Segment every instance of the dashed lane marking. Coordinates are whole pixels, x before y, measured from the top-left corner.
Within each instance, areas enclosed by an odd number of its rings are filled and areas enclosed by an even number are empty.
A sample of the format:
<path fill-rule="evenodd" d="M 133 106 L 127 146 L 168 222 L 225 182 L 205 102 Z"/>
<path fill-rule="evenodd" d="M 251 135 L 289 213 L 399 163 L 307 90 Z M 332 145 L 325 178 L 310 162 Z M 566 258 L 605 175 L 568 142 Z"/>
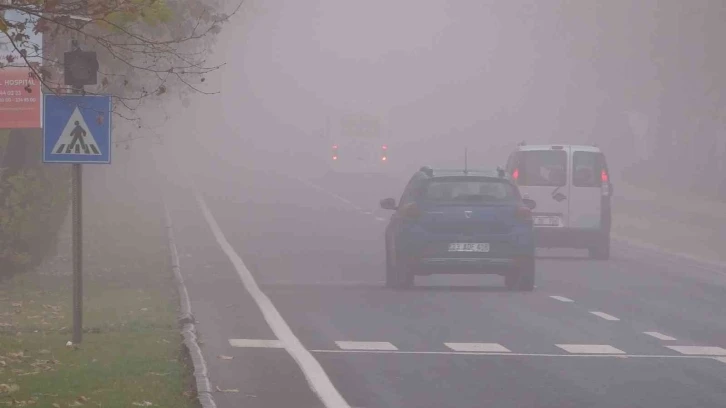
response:
<path fill-rule="evenodd" d="M 232 347 L 251 348 L 284 348 L 284 344 L 278 340 L 247 339 L 229 339 L 229 342 Z"/>
<path fill-rule="evenodd" d="M 573 300 L 562 296 L 550 296 L 550 298 L 563 302 L 574 302 Z"/>
<path fill-rule="evenodd" d="M 608 345 L 601 345 L 579 344 L 557 344 L 556 346 L 572 354 L 626 354 L 625 352 L 612 346 Z"/>
<path fill-rule="evenodd" d="M 466 352 L 507 353 L 512 351 L 503 346 L 497 343 L 445 343 L 446 346 L 455 351 L 462 352 Z"/>
<path fill-rule="evenodd" d="M 370 350 L 391 351 L 398 350 L 394 345 L 389 342 L 372 342 L 350 341 L 337 341 L 335 342 L 341 350 Z"/>
<path fill-rule="evenodd" d="M 722 356 L 726 356 L 726 349 L 720 347 L 704 346 L 665 346 L 668 348 L 685 355 L 699 355 Z"/>
<path fill-rule="evenodd" d="M 657 332 L 644 332 L 644 334 L 648 335 L 660 340 L 667 341 L 674 341 L 677 339 L 676 338 Z"/>
<path fill-rule="evenodd" d="M 620 319 L 614 316 L 610 315 L 609 314 L 597 311 L 591 311 L 590 313 L 603 319 L 611 321 L 619 321 Z"/>

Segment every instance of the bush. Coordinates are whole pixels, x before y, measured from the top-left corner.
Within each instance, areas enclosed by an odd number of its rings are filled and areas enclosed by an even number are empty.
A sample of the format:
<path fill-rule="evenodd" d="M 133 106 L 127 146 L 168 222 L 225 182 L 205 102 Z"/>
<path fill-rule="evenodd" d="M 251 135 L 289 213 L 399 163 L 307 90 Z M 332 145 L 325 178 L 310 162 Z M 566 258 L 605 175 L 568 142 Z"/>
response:
<path fill-rule="evenodd" d="M 38 264 L 54 244 L 67 212 L 70 195 L 70 172 L 67 166 L 41 166 L 33 169 L 25 169 L 11 175 L 3 175 L 0 168 L 0 276 L 7 276 L 19 271 L 25 270 Z"/>

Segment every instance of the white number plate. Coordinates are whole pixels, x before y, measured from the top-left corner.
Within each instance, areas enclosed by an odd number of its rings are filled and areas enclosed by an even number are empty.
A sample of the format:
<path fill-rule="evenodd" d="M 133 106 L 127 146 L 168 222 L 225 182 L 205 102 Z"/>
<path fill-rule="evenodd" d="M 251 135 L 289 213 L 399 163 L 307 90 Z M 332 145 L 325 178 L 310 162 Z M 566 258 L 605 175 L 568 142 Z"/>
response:
<path fill-rule="evenodd" d="M 449 246 L 449 252 L 489 252 L 491 246 L 487 243 L 451 243 Z"/>
<path fill-rule="evenodd" d="M 557 227 L 561 225 L 561 221 L 560 217 L 556 216 L 534 216 L 533 219 L 534 225 L 539 226 L 553 226 Z"/>

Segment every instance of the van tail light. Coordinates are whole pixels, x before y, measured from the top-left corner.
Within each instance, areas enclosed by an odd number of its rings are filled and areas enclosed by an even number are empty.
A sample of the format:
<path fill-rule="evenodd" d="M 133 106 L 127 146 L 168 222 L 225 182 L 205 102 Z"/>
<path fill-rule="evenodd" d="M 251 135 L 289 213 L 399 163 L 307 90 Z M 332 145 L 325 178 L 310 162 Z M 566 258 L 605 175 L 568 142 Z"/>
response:
<path fill-rule="evenodd" d="M 381 159 L 382 161 L 386 161 L 387 160 L 387 156 L 382 156 Z"/>
<path fill-rule="evenodd" d="M 529 208 L 525 207 L 518 207 L 515 214 L 517 219 L 521 221 L 528 222 L 532 222 L 533 218 L 532 217 L 532 212 Z"/>
<path fill-rule="evenodd" d="M 419 218 L 422 214 L 422 213 L 420 209 L 416 204 L 417 203 L 409 203 L 402 207 L 400 211 L 401 211 L 401 215 L 406 218 L 413 219 Z"/>
<path fill-rule="evenodd" d="M 609 178 L 607 171 L 603 169 L 601 172 L 601 179 L 602 183 L 601 188 L 601 195 L 605 197 L 610 196 L 611 192 Z"/>
<path fill-rule="evenodd" d="M 335 154 L 332 158 L 332 160 L 337 160 L 338 158 Z"/>
<path fill-rule="evenodd" d="M 514 169 L 514 171 L 512 173 L 512 178 L 516 181 L 518 180 L 519 176 L 519 171 L 518 169 Z"/>

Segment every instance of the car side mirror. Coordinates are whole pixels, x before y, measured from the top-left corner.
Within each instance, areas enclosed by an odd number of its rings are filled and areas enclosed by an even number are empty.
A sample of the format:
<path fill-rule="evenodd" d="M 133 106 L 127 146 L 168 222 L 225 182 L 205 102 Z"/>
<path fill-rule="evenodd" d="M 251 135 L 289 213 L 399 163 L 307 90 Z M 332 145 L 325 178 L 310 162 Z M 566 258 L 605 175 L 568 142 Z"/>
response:
<path fill-rule="evenodd" d="M 387 198 L 380 201 L 380 206 L 382 209 L 391 210 L 395 210 L 397 209 L 396 202 L 394 198 Z"/>
<path fill-rule="evenodd" d="M 525 206 L 531 210 L 534 210 L 536 207 L 536 203 L 534 200 L 527 198 L 523 198 L 523 200 L 522 200 Z"/>

